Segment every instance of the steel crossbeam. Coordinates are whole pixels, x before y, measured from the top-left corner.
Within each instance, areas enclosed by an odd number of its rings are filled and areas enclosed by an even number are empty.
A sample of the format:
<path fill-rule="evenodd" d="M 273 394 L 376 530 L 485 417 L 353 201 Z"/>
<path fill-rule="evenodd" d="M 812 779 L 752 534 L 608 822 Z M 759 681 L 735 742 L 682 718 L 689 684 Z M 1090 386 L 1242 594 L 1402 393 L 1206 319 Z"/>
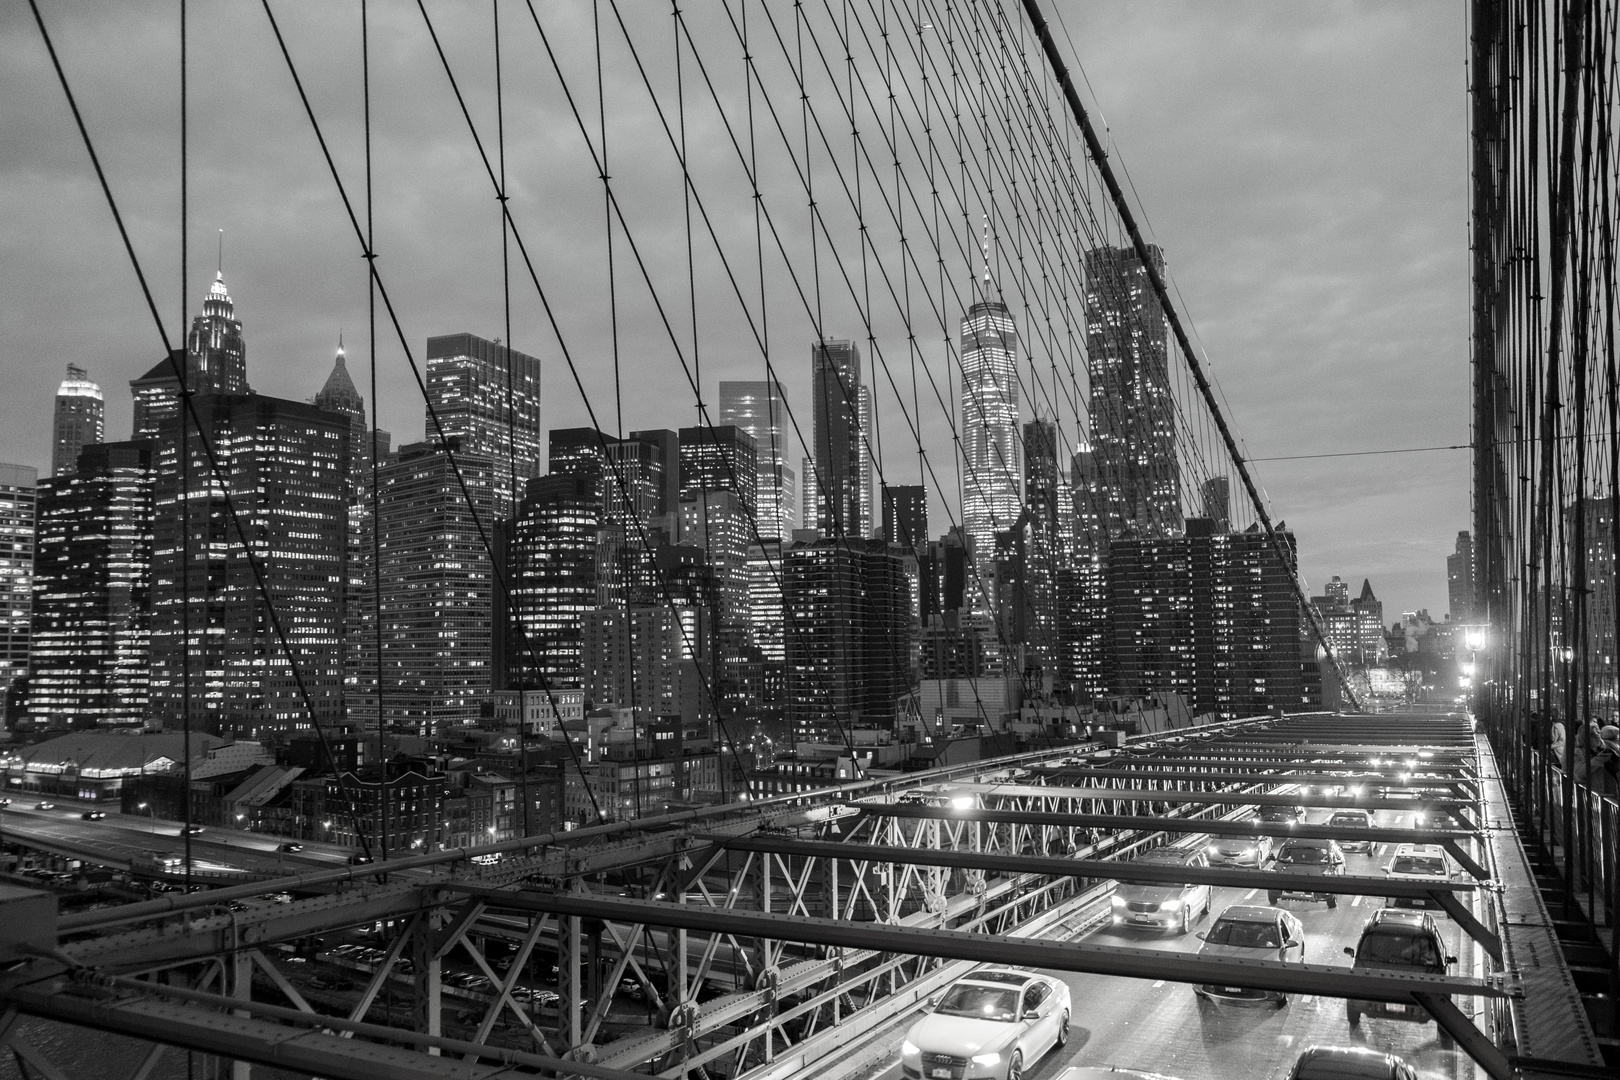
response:
<path fill-rule="evenodd" d="M 1394 799 L 1371 796 L 1350 796 L 1295 793 L 1260 793 L 1204 792 L 1142 788 L 1112 788 L 1101 786 L 1069 786 L 981 783 L 951 784 L 953 791 L 1008 797 L 1128 802 L 1135 801 L 1150 802 L 1165 801 L 1169 795 L 1182 804 L 1203 805 L 1313 806 L 1322 808 L 1371 809 L 1409 811 L 1420 809 L 1459 810 L 1472 807 L 1475 800 L 1451 798 Z M 1245 777 L 1251 783 L 1268 778 Z"/>
<path fill-rule="evenodd" d="M 1469 777 L 1422 778 L 1371 772 L 1348 774 L 1297 772 L 1239 772 L 1231 770 L 1231 764 L 1205 761 L 1200 764 L 1219 766 L 1205 771 L 1185 767 L 1161 770 L 1134 768 L 1091 767 L 1085 764 L 1041 767 L 1031 779 L 1041 779 L 1049 783 L 1055 780 L 1084 779 L 1129 779 L 1242 783 L 1261 781 L 1324 787 L 1358 785 L 1407 789 L 1473 783 Z M 1131 759 L 1103 759 L 1111 761 L 1131 761 Z M 1257 763 L 1256 768 L 1271 768 Z"/>
<path fill-rule="evenodd" d="M 1265 888 L 1299 881 L 1297 877 L 1266 870 L 1186 867 L 1128 860 L 1102 860 L 995 854 L 981 852 L 822 841 L 808 841 L 773 836 L 718 839 L 729 850 L 797 856 L 985 870 L 1006 873 L 1158 884 L 1201 884 L 1242 889 Z M 1341 895 L 1369 895 L 1428 900 L 1435 892 L 1473 892 L 1474 883 L 1450 881 L 1432 884 L 1380 877 L 1346 875 L 1310 877 L 1311 891 Z"/>
<path fill-rule="evenodd" d="M 1261 990 L 1398 1003 L 1415 1002 L 1414 993 L 1495 997 L 1510 996 L 1501 986 L 1466 978 L 1227 958 L 1215 960 L 1157 950 L 1104 946 L 1068 941 L 1011 939 L 975 933 L 760 912 L 722 911 L 654 901 L 619 898 L 583 898 L 531 891 L 509 892 L 467 886 L 456 890 L 507 909 L 792 941 L 808 944 L 1143 979 L 1161 979 L 1176 983 L 1236 985 Z"/>

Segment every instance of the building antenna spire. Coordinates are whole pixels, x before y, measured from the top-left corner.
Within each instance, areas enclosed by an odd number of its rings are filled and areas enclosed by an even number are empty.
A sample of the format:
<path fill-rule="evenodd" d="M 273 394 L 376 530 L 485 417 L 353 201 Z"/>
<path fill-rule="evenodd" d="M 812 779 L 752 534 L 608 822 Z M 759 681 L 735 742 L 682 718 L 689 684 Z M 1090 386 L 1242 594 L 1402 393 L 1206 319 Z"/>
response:
<path fill-rule="evenodd" d="M 990 246 L 990 220 L 987 212 L 983 220 L 983 237 L 982 242 L 984 298 L 989 301 L 991 293 Z"/>
<path fill-rule="evenodd" d="M 222 270 L 223 254 L 223 240 L 224 230 L 221 228 L 218 233 L 217 273 L 217 279 L 222 280 L 223 276 Z"/>
<path fill-rule="evenodd" d="M 340 326 L 340 331 L 338 348 L 337 350 L 340 357 L 344 355 L 343 334 L 343 330 Z"/>

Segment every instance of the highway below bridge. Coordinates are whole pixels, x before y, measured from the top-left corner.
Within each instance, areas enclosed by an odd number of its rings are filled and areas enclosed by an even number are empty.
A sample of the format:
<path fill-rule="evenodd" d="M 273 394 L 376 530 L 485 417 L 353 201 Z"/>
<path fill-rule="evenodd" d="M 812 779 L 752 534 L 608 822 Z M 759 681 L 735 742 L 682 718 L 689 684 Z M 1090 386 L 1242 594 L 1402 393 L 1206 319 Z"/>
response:
<path fill-rule="evenodd" d="M 989 964 L 1045 974 L 1068 989 L 1066 1045 L 1017 1065 L 1023 1080 L 1055 1079 L 1070 1065 L 1106 1065 L 1192 1080 L 1281 1079 L 1308 1045 L 1363 1046 L 1400 1055 L 1424 1077 L 1603 1076 L 1605 1045 L 1591 1027 L 1593 965 L 1565 962 L 1566 918 L 1549 913 L 1532 855 L 1520 841 L 1491 749 L 1467 717 L 1317 715 L 1249 720 L 1130 739 L 1125 747 L 1072 746 L 767 801 L 723 806 L 367 866 L 347 866 L 340 851 L 277 852 L 275 838 L 218 833 L 197 848 L 259 880 L 59 915 L 52 896 L 13 889 L 0 937 L 11 963 L 0 983 L 7 1075 L 52 1080 L 278 1074 L 331 1077 L 659 1076 L 730 1080 L 1006 1080 L 1007 1064 L 907 1063 L 907 1033 L 958 979 Z M 15 808 L 5 815 L 6 837 L 115 864 L 167 837 L 130 821 Z M 1352 958 L 1373 915 L 1392 904 L 1439 934 L 1440 962 L 1427 968 L 1358 965 Z M 1298 945 L 1252 952 L 1212 948 L 1229 909 L 1269 910 Z M 1284 874 L 1274 856 L 1298 845 L 1343 853 L 1342 874 Z M 1410 873 L 1413 853 L 1438 860 L 1439 874 Z M 1310 896 L 1273 896 L 1306 880 Z"/>

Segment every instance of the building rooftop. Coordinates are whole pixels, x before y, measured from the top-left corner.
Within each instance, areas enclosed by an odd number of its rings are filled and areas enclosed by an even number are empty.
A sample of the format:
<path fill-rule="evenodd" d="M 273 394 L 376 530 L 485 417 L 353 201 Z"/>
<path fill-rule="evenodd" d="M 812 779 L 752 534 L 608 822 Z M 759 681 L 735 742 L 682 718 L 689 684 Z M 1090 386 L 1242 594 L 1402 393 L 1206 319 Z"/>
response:
<path fill-rule="evenodd" d="M 38 771 L 57 771 L 71 763 L 81 772 L 128 773 L 166 769 L 184 761 L 185 734 L 178 732 L 120 734 L 97 732 L 73 732 L 14 751 L 14 756 L 28 768 Z M 225 744 L 226 740 L 210 734 L 192 733 L 191 740 L 193 759 L 204 756 L 210 751 Z"/>

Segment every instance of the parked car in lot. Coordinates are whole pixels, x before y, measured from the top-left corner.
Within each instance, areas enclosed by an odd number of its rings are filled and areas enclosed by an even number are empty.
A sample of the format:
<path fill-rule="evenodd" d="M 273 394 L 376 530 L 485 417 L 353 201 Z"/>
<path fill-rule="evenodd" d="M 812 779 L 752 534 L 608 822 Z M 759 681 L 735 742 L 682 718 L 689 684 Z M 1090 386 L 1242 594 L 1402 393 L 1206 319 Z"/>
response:
<path fill-rule="evenodd" d="M 1200 958 L 1241 958 L 1296 963 L 1304 963 L 1305 933 L 1301 921 L 1291 913 L 1278 908 L 1254 905 L 1235 905 L 1226 909 L 1208 930 L 1199 932 L 1198 937 L 1205 941 L 1198 954 Z M 1279 1009 L 1287 1003 L 1287 996 L 1281 992 L 1258 990 L 1229 985 L 1208 984 L 1195 986 L 1195 993 L 1207 1000 L 1248 1004 L 1272 1001 Z"/>
<path fill-rule="evenodd" d="M 1393 880 L 1427 883 L 1450 882 L 1452 875 L 1452 868 L 1444 848 L 1438 845 L 1403 844 L 1398 846 L 1390 862 L 1384 869 L 1386 875 Z M 1428 899 L 1391 897 L 1386 899 L 1388 907 L 1436 908 L 1437 904 Z"/>
<path fill-rule="evenodd" d="M 1114 925 L 1171 930 L 1184 934 L 1188 932 L 1192 922 L 1209 914 L 1212 902 L 1212 890 L 1208 884 L 1156 884 L 1121 882 L 1111 899 L 1112 921 Z M 1208 860 L 1203 850 L 1165 847 L 1147 853 L 1132 861 L 1134 865 L 1159 866 L 1181 868 L 1207 868 Z"/>
<path fill-rule="evenodd" d="M 1328 821 L 1329 826 L 1356 828 L 1371 828 L 1374 824 L 1371 812 L 1363 809 L 1341 809 L 1333 812 Z M 1340 839 L 1338 843 L 1343 851 L 1359 850 L 1370 854 L 1374 845 L 1371 839 L 1352 840 Z"/>
<path fill-rule="evenodd" d="M 1325 900 L 1329 908 L 1337 908 L 1337 895 L 1311 889 L 1310 879 L 1326 876 L 1340 876 L 1344 874 L 1345 859 L 1342 849 L 1333 840 L 1299 838 L 1288 838 L 1279 849 L 1272 865 L 1272 871 L 1289 880 L 1268 888 L 1268 901 L 1274 905 L 1282 898 Z"/>
<path fill-rule="evenodd" d="M 984 968 L 969 973 L 944 992 L 928 1014 L 911 1027 L 901 1048 L 902 1075 L 907 1080 L 1021 1080 L 1025 1071 L 1051 1049 L 1067 1044 L 1072 1006 L 1069 986 L 1056 978 L 1010 968 Z"/>
<path fill-rule="evenodd" d="M 1300 1054 L 1288 1076 L 1288 1080 L 1418 1080 L 1418 1073 L 1399 1056 L 1364 1047 L 1326 1047 L 1312 1045 Z"/>
<path fill-rule="evenodd" d="M 1211 865 L 1238 866 L 1262 868 L 1273 855 L 1274 841 L 1271 837 L 1230 837 L 1217 839 L 1206 847 L 1206 855 Z"/>
<path fill-rule="evenodd" d="M 1375 912 L 1364 926 L 1358 944 L 1344 949 L 1354 959 L 1353 968 L 1360 970 L 1387 970 L 1443 975 L 1456 963 L 1456 957 L 1447 955 L 1445 944 L 1434 919 L 1429 913 L 1386 908 Z M 1433 1018 L 1417 1004 L 1402 1004 L 1346 999 L 1347 1018 L 1351 1027 L 1358 1027 L 1364 1015 L 1424 1024 Z M 1445 1049 L 1452 1045 L 1451 1035 L 1437 1025 L 1439 1044 Z"/>

